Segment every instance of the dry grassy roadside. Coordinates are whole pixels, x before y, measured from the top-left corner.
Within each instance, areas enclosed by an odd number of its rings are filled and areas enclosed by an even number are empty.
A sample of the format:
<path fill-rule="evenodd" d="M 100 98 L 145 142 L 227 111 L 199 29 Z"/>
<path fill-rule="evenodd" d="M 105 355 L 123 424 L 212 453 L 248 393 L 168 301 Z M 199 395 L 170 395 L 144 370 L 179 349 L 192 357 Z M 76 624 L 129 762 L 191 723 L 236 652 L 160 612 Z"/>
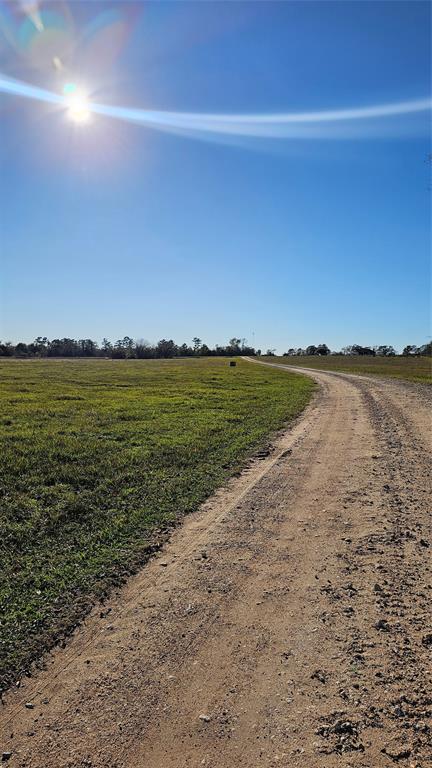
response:
<path fill-rule="evenodd" d="M 285 365 L 309 368 L 316 370 L 331 371 L 386 377 L 421 383 L 432 384 L 432 357 L 379 357 L 331 355 L 329 356 L 312 356 L 260 357 L 259 360 Z"/>

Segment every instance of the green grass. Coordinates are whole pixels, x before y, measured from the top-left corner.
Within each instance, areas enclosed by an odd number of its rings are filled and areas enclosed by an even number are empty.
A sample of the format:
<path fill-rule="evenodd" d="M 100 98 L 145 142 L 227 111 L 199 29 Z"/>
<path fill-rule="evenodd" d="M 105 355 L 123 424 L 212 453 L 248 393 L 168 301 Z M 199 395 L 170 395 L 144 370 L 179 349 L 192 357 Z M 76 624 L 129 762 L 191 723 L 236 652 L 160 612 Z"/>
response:
<path fill-rule="evenodd" d="M 270 435 L 304 408 L 315 386 L 309 379 L 240 361 L 231 369 L 226 359 L 174 361 L 0 361 L 1 435 L 0 471 L 1 483 L 0 531 L 1 551 L 0 604 L 0 684 L 5 687 L 18 677 L 43 650 L 68 634 L 92 603 L 144 562 L 165 530 L 198 505 L 240 467 L 247 456 Z"/>
<path fill-rule="evenodd" d="M 367 375 L 375 375 L 383 377 L 390 377 L 415 382 L 432 383 L 432 362 L 430 357 L 376 357 L 366 356 L 362 357 L 354 356 L 333 355 L 326 357 L 307 356 L 291 357 L 266 357 L 260 358 L 275 363 L 313 368 L 323 370 L 328 370 Z"/>

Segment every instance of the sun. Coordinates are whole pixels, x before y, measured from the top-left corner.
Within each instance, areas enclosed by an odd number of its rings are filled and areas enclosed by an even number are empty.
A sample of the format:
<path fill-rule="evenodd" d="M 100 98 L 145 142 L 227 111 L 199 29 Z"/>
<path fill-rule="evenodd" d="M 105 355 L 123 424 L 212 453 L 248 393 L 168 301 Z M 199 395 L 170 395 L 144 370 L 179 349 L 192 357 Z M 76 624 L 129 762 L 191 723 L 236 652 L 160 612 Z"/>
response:
<path fill-rule="evenodd" d="M 65 97 L 65 104 L 67 108 L 67 115 L 75 124 L 84 124 L 89 122 L 91 115 L 91 109 L 89 100 L 85 92 L 78 88 L 77 84 L 69 83 L 64 86 L 63 90 Z"/>

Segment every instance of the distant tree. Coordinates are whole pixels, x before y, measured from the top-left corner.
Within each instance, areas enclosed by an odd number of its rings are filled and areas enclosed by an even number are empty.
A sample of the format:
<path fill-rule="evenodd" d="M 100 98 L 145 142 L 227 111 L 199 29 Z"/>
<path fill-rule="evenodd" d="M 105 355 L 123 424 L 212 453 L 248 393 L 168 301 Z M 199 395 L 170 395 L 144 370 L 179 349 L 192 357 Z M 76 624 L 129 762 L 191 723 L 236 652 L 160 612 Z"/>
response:
<path fill-rule="evenodd" d="M 135 356 L 135 347 L 133 339 L 126 335 L 123 339 L 119 339 L 115 342 L 114 347 L 111 353 L 112 357 L 117 359 L 134 358 Z"/>
<path fill-rule="evenodd" d="M 415 345 L 408 345 L 404 347 L 402 354 L 404 356 L 416 355 L 418 352 L 418 347 Z"/>
<path fill-rule="evenodd" d="M 48 355 L 52 357 L 72 357 L 79 356 L 81 348 L 77 341 L 74 339 L 66 337 L 62 339 L 52 339 L 48 348 Z"/>
<path fill-rule="evenodd" d="M 101 347 L 101 351 L 107 356 L 111 355 L 113 347 L 112 343 L 106 338 L 105 337 L 102 341 Z"/>
<path fill-rule="evenodd" d="M 122 346 L 124 347 L 122 348 L 126 350 L 127 357 L 134 357 L 134 342 L 132 338 L 128 336 L 125 336 L 122 341 Z"/>
<path fill-rule="evenodd" d="M 196 337 L 194 337 L 192 341 L 193 346 L 193 350 L 195 354 L 198 354 L 200 350 L 201 344 L 202 346 L 202 341 L 200 338 Z"/>
<path fill-rule="evenodd" d="M 317 355 L 326 356 L 330 354 L 330 350 L 326 344 L 318 344 L 316 353 Z"/>
<path fill-rule="evenodd" d="M 275 356 L 275 351 L 277 351 L 273 348 L 274 349 L 267 349 L 266 354 L 266 356 Z"/>
<path fill-rule="evenodd" d="M 28 345 L 22 342 L 21 342 L 16 345 L 14 354 L 18 356 L 24 357 L 28 355 L 29 352 Z"/>
<path fill-rule="evenodd" d="M 177 354 L 177 347 L 173 340 L 168 340 L 162 339 L 157 343 L 155 352 L 157 358 L 174 358 Z"/>
<path fill-rule="evenodd" d="M 155 351 L 153 346 L 149 342 L 144 339 L 140 339 L 135 342 L 134 352 L 134 356 L 139 359 L 149 359 L 155 357 Z"/>
<path fill-rule="evenodd" d="M 386 345 L 381 345 L 374 348 L 375 354 L 379 356 L 395 356 L 396 354 L 395 350 L 392 346 Z"/>
<path fill-rule="evenodd" d="M 114 344 L 111 353 L 112 359 L 127 359 L 127 350 L 124 345 L 123 339 L 118 339 Z"/>
<path fill-rule="evenodd" d="M 184 357 L 188 357 L 193 355 L 194 351 L 192 347 L 187 345 L 188 344 L 184 343 L 179 347 L 178 348 L 178 352 L 179 356 Z"/>
<path fill-rule="evenodd" d="M 241 346 L 242 340 L 239 338 L 232 337 L 234 338 L 230 339 L 228 345 L 226 349 L 226 354 L 227 354 L 232 356 L 241 354 Z"/>
<path fill-rule="evenodd" d="M 13 356 L 15 349 L 11 342 L 0 342 L 0 356 L 3 356 L 8 357 Z"/>
<path fill-rule="evenodd" d="M 345 347 L 344 350 L 348 350 L 342 353 L 350 355 L 371 356 L 375 356 L 375 349 L 369 347 L 365 347 L 355 344 L 350 347 Z"/>
<path fill-rule="evenodd" d="M 125 359 L 127 358 L 127 354 L 126 350 L 122 348 L 115 345 L 114 346 L 111 352 L 111 357 L 114 359 Z"/>
<path fill-rule="evenodd" d="M 241 349 L 243 355 L 251 356 L 255 356 L 256 354 L 255 348 L 253 347 L 247 346 L 246 344 L 242 347 L 242 351 Z"/>
<path fill-rule="evenodd" d="M 316 355 L 317 353 L 317 347 L 314 345 L 309 345 L 306 349 L 306 355 L 309 356 Z"/>
<path fill-rule="evenodd" d="M 432 354 L 432 342 L 428 342 L 420 347 L 419 350 L 419 354 L 425 356 L 431 356 Z"/>
<path fill-rule="evenodd" d="M 80 350 L 80 355 L 87 357 L 95 356 L 98 348 L 96 343 L 90 339 L 80 339 L 78 343 Z"/>
<path fill-rule="evenodd" d="M 48 353 L 50 343 L 47 337 L 42 337 L 38 336 L 34 341 L 31 346 L 31 351 L 32 349 L 33 354 L 40 356 L 46 356 Z"/>

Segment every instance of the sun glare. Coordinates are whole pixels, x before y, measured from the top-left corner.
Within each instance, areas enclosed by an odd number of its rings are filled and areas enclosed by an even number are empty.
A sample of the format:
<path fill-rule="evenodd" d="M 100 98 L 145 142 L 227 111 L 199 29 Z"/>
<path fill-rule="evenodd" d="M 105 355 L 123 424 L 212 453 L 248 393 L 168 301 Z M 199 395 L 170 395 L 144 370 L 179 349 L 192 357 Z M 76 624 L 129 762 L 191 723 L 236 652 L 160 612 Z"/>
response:
<path fill-rule="evenodd" d="M 67 109 L 67 114 L 70 120 L 78 124 L 85 124 L 90 120 L 91 114 L 90 103 L 86 94 L 82 91 L 73 83 L 66 84 L 63 90 L 65 97 L 65 101 Z"/>

